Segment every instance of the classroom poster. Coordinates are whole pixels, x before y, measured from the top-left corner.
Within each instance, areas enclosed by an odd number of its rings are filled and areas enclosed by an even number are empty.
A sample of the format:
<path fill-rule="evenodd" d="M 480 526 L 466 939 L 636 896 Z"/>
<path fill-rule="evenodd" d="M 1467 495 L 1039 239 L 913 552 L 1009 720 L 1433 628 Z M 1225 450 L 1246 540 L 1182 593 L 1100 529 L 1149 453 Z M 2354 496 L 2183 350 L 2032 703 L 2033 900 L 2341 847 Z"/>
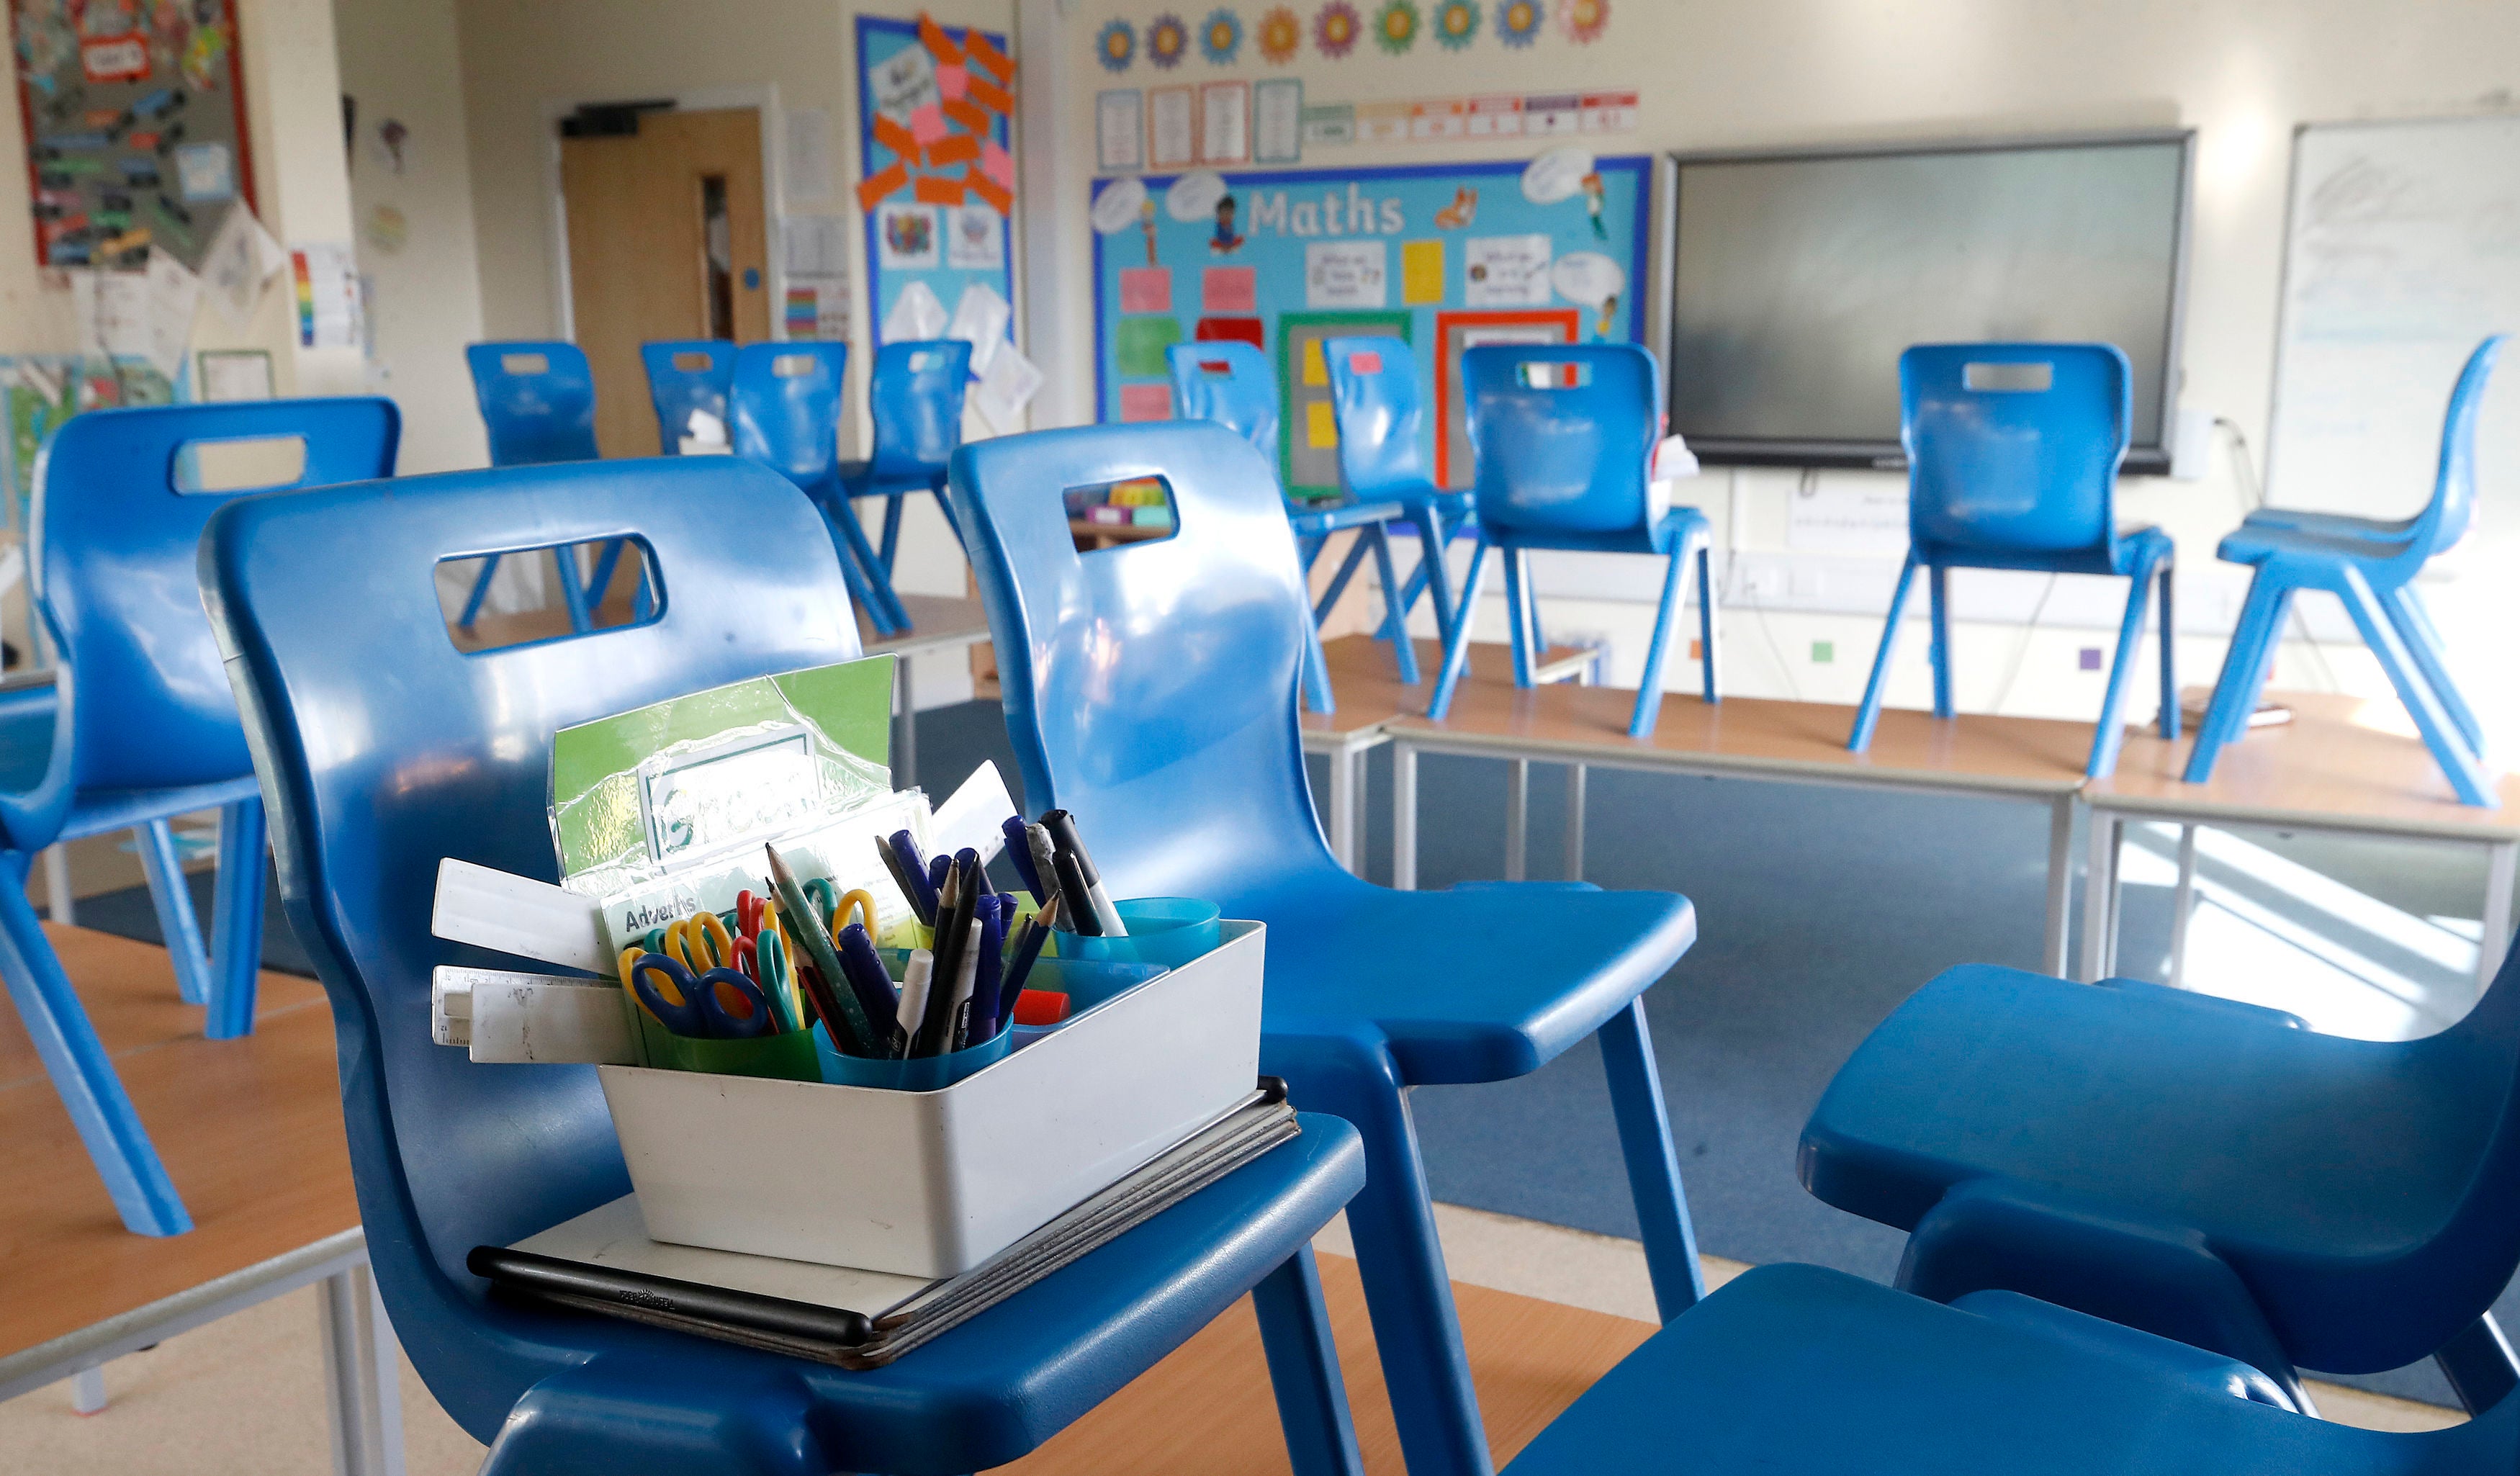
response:
<path fill-rule="evenodd" d="M 861 164 L 858 203 L 865 216 L 871 316 L 875 344 L 942 335 L 959 311 L 966 322 L 997 320 L 992 305 L 1012 301 L 1012 278 L 1009 221 L 1016 181 L 1010 141 L 1015 72 L 1003 34 L 940 25 L 922 14 L 916 22 L 862 16 L 854 22 L 860 72 Z M 974 344 L 974 375 L 995 356 Z"/>
<path fill-rule="evenodd" d="M 1172 414 L 1166 350 L 1181 341 L 1241 340 L 1261 348 L 1281 376 L 1282 478 L 1294 496 L 1319 496 L 1338 491 L 1335 431 L 1321 341 L 1344 335 L 1390 335 L 1408 342 L 1436 400 L 1431 454 L 1442 485 L 1467 486 L 1471 469 L 1457 378 L 1460 352 L 1482 342 L 1642 341 L 1651 160 L 1642 155 L 1600 158 L 1575 146 L 1528 159 L 1456 165 L 1183 174 L 1099 181 L 1089 216 L 1095 233 L 1098 418 L 1106 422 L 1167 419 Z"/>

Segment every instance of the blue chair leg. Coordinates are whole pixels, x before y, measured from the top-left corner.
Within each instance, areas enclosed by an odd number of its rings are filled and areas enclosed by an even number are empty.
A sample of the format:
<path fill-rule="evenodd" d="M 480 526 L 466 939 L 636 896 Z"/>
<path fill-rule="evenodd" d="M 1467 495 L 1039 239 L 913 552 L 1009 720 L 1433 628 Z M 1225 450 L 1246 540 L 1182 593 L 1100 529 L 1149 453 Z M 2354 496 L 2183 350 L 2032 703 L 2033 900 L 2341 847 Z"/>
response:
<path fill-rule="evenodd" d="M 1671 555 L 1629 731 L 1632 739 L 1649 738 L 1655 729 L 1662 703 L 1664 666 L 1688 577 L 1688 551 L 1685 546 Z"/>
<path fill-rule="evenodd" d="M 1449 644 L 1456 618 L 1456 608 L 1444 556 L 1450 536 L 1435 506 L 1431 502 L 1411 510 L 1420 528 L 1423 553 L 1421 571 L 1425 577 L 1425 587 L 1432 598 L 1440 641 Z M 1404 605 L 1404 610 L 1415 603 L 1413 599 Z"/>
<path fill-rule="evenodd" d="M 592 575 L 586 584 L 588 608 L 591 618 L 600 612 L 611 587 L 621 556 L 626 546 L 626 540 L 613 539 L 607 541 L 597 558 Z"/>
<path fill-rule="evenodd" d="M 556 574 L 563 604 L 567 611 L 573 633 L 586 633 L 593 628 L 586 593 L 581 584 L 575 561 L 576 546 L 563 546 L 551 551 Z"/>
<path fill-rule="evenodd" d="M 1368 548 L 1369 535 L 1379 530 L 1361 528 L 1313 611 L 1316 624 L 1328 619 L 1372 550 Z M 1403 623 L 1389 614 L 1392 585 L 1385 584 L 1386 617 L 1378 633 L 1380 638 L 1393 640 L 1393 629 Z M 1387 551 L 1382 555 L 1388 563 Z"/>
<path fill-rule="evenodd" d="M 164 944 L 169 952 L 181 997 L 186 1005 L 204 1005 L 211 999 L 211 974 L 197 917 L 170 826 L 161 818 L 132 828 Z"/>
<path fill-rule="evenodd" d="M 1721 701 L 1718 672 L 1715 602 L 1716 594 L 1711 575 L 1711 539 L 1699 539 L 1695 558 L 1697 572 L 1696 591 L 1700 608 L 1702 699 L 1711 705 Z"/>
<path fill-rule="evenodd" d="M 1478 597 L 1490 545 L 1483 533 L 1474 545 L 1464 583 L 1462 605 L 1451 639 L 1446 642 L 1444 660 L 1427 715 L 1438 722 L 1444 719 L 1466 662 L 1473 603 Z"/>
<path fill-rule="evenodd" d="M 2381 607 L 2396 627 L 2414 665 L 2472 754 L 2482 761 L 2485 757 L 2484 731 L 2465 701 L 2447 666 L 2446 648 L 2412 587 L 2402 585 L 2381 600 Z"/>
<path fill-rule="evenodd" d="M 1326 652 L 1320 638 L 1319 628 L 1308 619 L 1305 626 L 1305 648 L 1300 675 L 1305 705 L 1312 711 L 1326 715 L 1335 713 L 1335 699 L 1327 667 Z"/>
<path fill-rule="evenodd" d="M 1902 568 L 1887 613 L 1882 637 L 1848 744 L 1850 751 L 1863 752 L 1868 748 L 1878 718 L 1887 669 L 1893 656 L 1904 609 L 1918 564 L 1912 549 Z"/>
<path fill-rule="evenodd" d="M 2472 1414 L 2482 1414 L 2520 1385 L 2520 1364 L 2515 1364 L 2513 1349 L 2489 1312 L 2457 1333 L 2433 1356 L 2465 1409 Z"/>
<path fill-rule="evenodd" d="M 1493 1469 L 1426 1187 L 1423 1164 L 1398 1070 L 1379 1035 L 1294 1037 L 1274 1034 L 1264 1038 L 1263 1070 L 1287 1079 L 1293 1099 L 1349 1120 L 1363 1136 L 1369 1182 L 1346 1211 L 1406 1466 L 1415 1476 L 1488 1476 Z"/>
<path fill-rule="evenodd" d="M 1521 550 L 1507 545 L 1499 550 L 1504 569 L 1508 620 L 1515 686 L 1526 689 L 1535 686 L 1535 654 L 1530 648 L 1530 626 L 1526 606 L 1527 555 Z"/>
<path fill-rule="evenodd" d="M 912 626 L 877 555 L 868 542 L 850 502 L 843 497 L 836 508 L 824 506 L 826 520 L 840 539 L 843 565 L 854 560 L 866 588 L 869 619 L 880 633 L 888 636 L 908 633 Z"/>
<path fill-rule="evenodd" d="M 1363 1468 L 1313 1252 L 1308 1244 L 1254 1287 L 1252 1294 L 1266 1360 L 1293 1472 L 1298 1476 L 1361 1476 Z"/>
<path fill-rule="evenodd" d="M 1393 561 L 1383 528 L 1377 523 L 1361 529 L 1359 544 L 1370 544 L 1386 603 L 1386 615 L 1394 614 L 1389 604 L 1397 584 Z M 1399 627 L 1399 638 L 1393 643 L 1399 683 L 1415 687 L 1421 678 L 1413 642 L 1406 632 L 1405 621 L 1390 621 Z"/>
<path fill-rule="evenodd" d="M 1705 1296 L 1705 1285 L 1641 995 L 1603 1024 L 1597 1033 L 1660 1318 L 1667 1324 Z"/>
<path fill-rule="evenodd" d="M 2111 775 L 2123 744 L 2125 689 L 2131 676 L 2151 601 L 2151 581 L 2156 565 L 2149 562 L 2139 565 L 2130 580 L 2131 588 L 2092 746 L 2087 763 L 2087 778 L 2096 780 Z"/>
<path fill-rule="evenodd" d="M 904 513 L 906 494 L 896 492 L 887 496 L 880 537 L 879 561 L 887 576 L 893 571 Z"/>
<path fill-rule="evenodd" d="M 209 1039 L 230 1039 L 249 1034 L 253 1028 L 264 918 L 266 822 L 260 798 L 248 798 L 226 805 L 221 814 L 210 957 L 211 986 L 206 1032 Z"/>
<path fill-rule="evenodd" d="M 2182 716 L 2179 691 L 2176 678 L 2176 628 L 2174 613 L 2175 560 L 2168 560 L 2159 571 L 2159 606 L 2158 629 L 2161 704 L 2157 719 L 2159 736 L 2166 740 L 2175 740 L 2180 737 Z"/>
<path fill-rule="evenodd" d="M 2292 591 L 2262 570 L 2254 576 L 2206 712 L 2201 722 L 2182 779 L 2187 784 L 2208 783 L 2222 747 L 2238 738 L 2255 708 Z"/>
<path fill-rule="evenodd" d="M 937 508 L 958 545 L 966 550 L 968 557 L 968 543 L 958 518 L 946 494 L 946 483 L 941 479 L 931 487 Z"/>
<path fill-rule="evenodd" d="M 502 556 L 496 553 L 486 557 L 457 621 L 459 627 L 468 631 L 472 628 L 488 593 Z"/>
<path fill-rule="evenodd" d="M 1955 715 L 1951 682 L 1952 662 L 1948 598 L 1948 570 L 1943 564 L 1928 565 L 1929 621 L 1930 635 L 1929 650 L 1933 683 L 1934 714 L 1939 719 L 1949 719 Z"/>
<path fill-rule="evenodd" d="M 12 852 L 0 881 L 0 971 L 20 1018 L 126 1228 L 136 1233 L 160 1236 L 184 1233 L 194 1226 L 25 895 L 24 874 L 30 857 Z"/>
<path fill-rule="evenodd" d="M 2349 563 L 2343 568 L 2344 602 L 2366 643 L 2415 722 L 2417 729 L 2463 804 L 2484 808 L 2499 807 L 2493 782 L 2458 736 L 2430 686 L 2423 682 L 2397 629 L 2357 567 Z"/>

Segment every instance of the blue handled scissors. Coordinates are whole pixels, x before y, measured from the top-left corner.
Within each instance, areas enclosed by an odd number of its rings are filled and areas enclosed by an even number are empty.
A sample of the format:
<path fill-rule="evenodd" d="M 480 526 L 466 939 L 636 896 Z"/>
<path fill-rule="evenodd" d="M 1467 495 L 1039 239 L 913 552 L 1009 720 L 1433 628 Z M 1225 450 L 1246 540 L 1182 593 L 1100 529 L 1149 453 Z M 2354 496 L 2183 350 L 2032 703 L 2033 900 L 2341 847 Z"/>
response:
<path fill-rule="evenodd" d="M 756 1038 L 776 1031 L 776 1014 L 762 987 L 732 966 L 715 966 L 698 974 L 673 957 L 645 953 L 633 960 L 625 953 L 622 964 L 628 984 L 645 1006 L 674 1034 L 688 1038 L 732 1040 Z M 664 979 L 663 990 L 653 981 L 657 975 Z"/>

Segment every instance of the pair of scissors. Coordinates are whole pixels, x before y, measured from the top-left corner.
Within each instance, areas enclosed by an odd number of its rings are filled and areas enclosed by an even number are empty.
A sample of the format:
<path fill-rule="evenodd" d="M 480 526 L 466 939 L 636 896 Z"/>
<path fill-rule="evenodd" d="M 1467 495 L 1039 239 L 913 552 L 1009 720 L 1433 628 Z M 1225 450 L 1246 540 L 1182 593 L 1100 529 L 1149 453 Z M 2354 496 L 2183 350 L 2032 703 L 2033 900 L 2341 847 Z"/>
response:
<path fill-rule="evenodd" d="M 852 889 L 841 895 L 837 903 L 828 910 L 831 935 L 835 939 L 848 923 L 853 915 L 862 914 L 865 926 L 871 938 L 878 933 L 876 904 L 872 893 L 863 889 Z"/>
<path fill-rule="evenodd" d="M 777 1030 L 777 1014 L 763 987 L 732 966 L 712 966 L 698 974 L 670 955 L 624 950 L 619 962 L 626 983 L 644 1006 L 674 1034 L 693 1039 L 747 1040 L 770 1034 Z"/>
<path fill-rule="evenodd" d="M 746 889 L 739 893 L 735 910 L 737 933 L 743 938 L 755 938 L 764 927 L 769 908 L 769 898 Z"/>
<path fill-rule="evenodd" d="M 664 954 L 696 974 L 714 968 L 732 968 L 735 963 L 735 936 L 715 913 L 702 910 L 664 928 Z"/>

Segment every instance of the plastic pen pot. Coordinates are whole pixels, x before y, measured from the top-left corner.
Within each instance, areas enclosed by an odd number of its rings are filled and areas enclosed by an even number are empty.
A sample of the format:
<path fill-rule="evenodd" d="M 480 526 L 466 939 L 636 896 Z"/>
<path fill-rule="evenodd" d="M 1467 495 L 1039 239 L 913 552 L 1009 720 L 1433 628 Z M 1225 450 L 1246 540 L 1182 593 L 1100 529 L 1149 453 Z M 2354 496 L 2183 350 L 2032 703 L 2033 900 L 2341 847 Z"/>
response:
<path fill-rule="evenodd" d="M 637 1012 L 648 1065 L 681 1071 L 810 1082 L 825 1080 L 817 1055 L 817 1040 L 801 1030 L 738 1040 L 698 1039 L 675 1035 L 642 1009 Z"/>
<path fill-rule="evenodd" d="M 1004 1058 L 1012 1048 L 1013 1033 L 1012 1026 L 1003 1026 L 989 1042 L 934 1056 L 879 1059 L 842 1054 L 833 1048 L 819 1022 L 812 1031 L 823 1082 L 833 1085 L 909 1092 L 940 1091 Z"/>
<path fill-rule="evenodd" d="M 1216 949 L 1222 941 L 1220 905 L 1202 899 L 1158 897 L 1119 900 L 1113 904 L 1128 936 L 1095 937 L 1059 930 L 1054 936 L 1061 960 L 1182 966 Z"/>

